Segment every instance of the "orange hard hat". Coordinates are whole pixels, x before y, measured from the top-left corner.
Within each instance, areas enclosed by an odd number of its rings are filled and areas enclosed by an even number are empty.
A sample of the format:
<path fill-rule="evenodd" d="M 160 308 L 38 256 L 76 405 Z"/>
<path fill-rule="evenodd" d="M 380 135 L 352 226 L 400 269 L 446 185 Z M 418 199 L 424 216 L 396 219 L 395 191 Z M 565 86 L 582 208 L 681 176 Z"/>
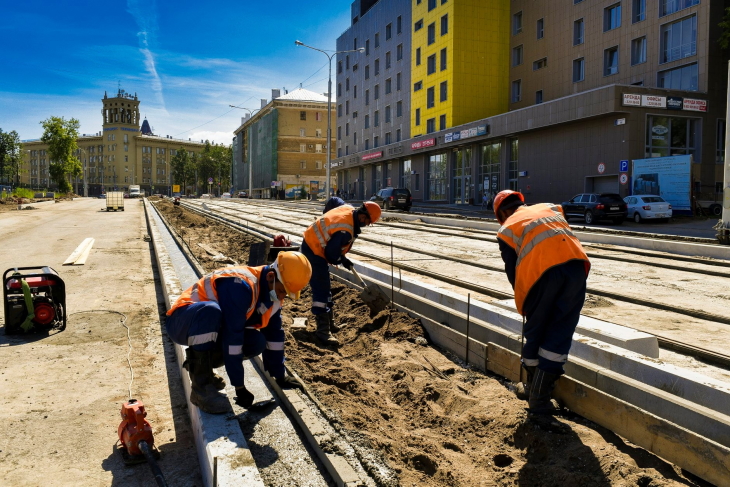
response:
<path fill-rule="evenodd" d="M 275 261 L 270 267 L 276 272 L 277 277 L 284 286 L 290 298 L 295 300 L 299 299 L 301 290 L 309 283 L 312 273 L 311 265 L 308 260 L 302 253 L 290 251 L 288 252 L 279 252 Z"/>
<path fill-rule="evenodd" d="M 371 201 L 367 201 L 363 203 L 363 207 L 367 213 L 370 219 L 371 223 L 376 223 L 380 218 L 381 214 L 381 210 L 380 206 L 376 203 Z"/>
<path fill-rule="evenodd" d="M 500 224 L 504 223 L 500 217 L 500 208 L 502 204 L 506 199 L 512 195 L 516 195 L 520 202 L 522 203 L 526 202 L 522 193 L 511 190 L 502 190 L 495 196 L 493 204 L 494 211 Z M 505 209 L 511 208 L 512 204 L 508 207 L 504 208 Z"/>

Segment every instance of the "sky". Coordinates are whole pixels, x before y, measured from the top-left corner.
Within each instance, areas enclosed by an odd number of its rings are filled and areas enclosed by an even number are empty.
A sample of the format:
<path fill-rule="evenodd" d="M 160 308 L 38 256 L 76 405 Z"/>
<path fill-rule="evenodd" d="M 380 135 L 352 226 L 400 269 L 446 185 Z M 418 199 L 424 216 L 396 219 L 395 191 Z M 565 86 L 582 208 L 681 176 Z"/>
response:
<path fill-rule="evenodd" d="M 327 93 L 328 59 L 324 54 L 294 44 L 295 39 L 323 50 L 334 50 L 337 37 L 349 27 L 350 0 L 280 1 L 272 3 L 249 0 L 219 0 L 212 3 L 163 0 L 125 0 L 104 2 L 81 0 L 0 0 L 0 129 L 6 132 L 16 130 L 22 140 L 38 139 L 42 134 L 41 121 L 53 115 L 79 119 L 81 135 L 102 131 L 101 109 L 104 93 L 114 97 L 120 88 L 139 97 L 141 116 L 148 119 L 156 135 L 229 144 L 246 111 L 228 107 L 232 105 L 253 109 L 260 108 L 260 98 L 271 100 L 271 88 L 293 90 L 301 86 L 316 93 Z"/>

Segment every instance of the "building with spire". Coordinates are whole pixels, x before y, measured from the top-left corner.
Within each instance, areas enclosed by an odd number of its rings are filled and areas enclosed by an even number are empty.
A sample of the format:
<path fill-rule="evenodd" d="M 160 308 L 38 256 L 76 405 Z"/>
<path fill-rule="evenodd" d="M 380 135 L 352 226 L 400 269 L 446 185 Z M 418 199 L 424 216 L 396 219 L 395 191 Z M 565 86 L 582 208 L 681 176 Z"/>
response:
<path fill-rule="evenodd" d="M 78 149 L 76 155 L 82 163 L 83 176 L 72 183 L 77 193 L 93 196 L 112 190 L 126 191 L 130 185 L 138 185 L 148 194 L 160 193 L 171 195 L 173 181 L 171 175 L 170 160 L 181 148 L 191 153 L 200 153 L 205 145 L 203 141 L 184 140 L 154 135 L 147 119 L 141 120 L 139 108 L 140 102 L 136 94 L 131 94 L 120 88 L 115 96 L 108 96 L 106 91 L 102 100 L 102 130 L 93 134 L 82 134 L 77 141 Z M 24 162 L 21 171 L 21 185 L 35 189 L 55 189 L 55 185 L 50 178 L 47 145 L 36 139 L 23 142 Z"/>

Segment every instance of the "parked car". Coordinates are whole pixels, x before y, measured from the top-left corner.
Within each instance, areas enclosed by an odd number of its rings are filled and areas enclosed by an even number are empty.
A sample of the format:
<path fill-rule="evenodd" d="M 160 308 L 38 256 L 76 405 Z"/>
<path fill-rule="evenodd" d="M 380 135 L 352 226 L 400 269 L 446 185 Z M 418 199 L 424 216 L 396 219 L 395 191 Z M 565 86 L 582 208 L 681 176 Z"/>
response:
<path fill-rule="evenodd" d="M 210 194 L 203 194 L 199 197 L 202 199 L 211 199 L 213 196 Z"/>
<path fill-rule="evenodd" d="M 247 198 L 247 191 L 239 191 L 237 195 L 238 198 Z"/>
<path fill-rule="evenodd" d="M 660 196 L 654 195 L 634 195 L 625 197 L 624 200 L 627 204 L 628 208 L 628 215 L 633 218 L 636 223 L 640 223 L 643 219 L 655 219 L 667 221 L 672 217 L 672 206 Z"/>
<path fill-rule="evenodd" d="M 388 187 L 380 190 L 370 198 L 370 201 L 376 202 L 380 207 L 386 210 L 395 209 L 401 209 L 405 211 L 409 211 L 412 205 L 412 197 L 409 189 L 405 188 L 396 188 Z"/>
<path fill-rule="evenodd" d="M 575 196 L 568 201 L 561 204 L 567 219 L 574 218 L 582 218 L 586 224 L 591 224 L 603 219 L 609 219 L 617 224 L 621 224 L 626 218 L 628 213 L 627 206 L 619 194 L 611 193 L 583 193 Z"/>
<path fill-rule="evenodd" d="M 100 194 L 99 194 L 97 198 L 101 199 L 105 199 L 106 197 L 106 193 L 102 193 Z"/>
<path fill-rule="evenodd" d="M 227 192 L 224 192 L 221 196 L 221 198 L 231 198 L 231 193 Z"/>

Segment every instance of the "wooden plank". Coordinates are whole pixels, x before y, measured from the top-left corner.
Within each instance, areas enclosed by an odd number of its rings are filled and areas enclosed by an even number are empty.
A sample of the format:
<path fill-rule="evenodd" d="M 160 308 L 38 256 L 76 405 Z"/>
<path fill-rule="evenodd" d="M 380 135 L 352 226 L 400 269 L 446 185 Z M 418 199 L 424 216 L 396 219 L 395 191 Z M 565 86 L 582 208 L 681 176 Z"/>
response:
<path fill-rule="evenodd" d="M 487 369 L 513 382 L 520 381 L 521 368 L 520 357 L 519 355 L 509 350 L 494 343 L 490 342 L 487 345 L 488 349 L 487 354 Z"/>
<path fill-rule="evenodd" d="M 72 253 L 64 262 L 63 265 L 72 265 L 81 255 L 85 251 L 87 247 L 93 244 L 94 240 L 93 238 L 86 238 Z"/>
<path fill-rule="evenodd" d="M 77 260 L 72 264 L 75 265 L 84 265 L 90 254 L 90 252 L 92 248 L 95 241 L 92 237 L 91 242 L 81 254 Z"/>

